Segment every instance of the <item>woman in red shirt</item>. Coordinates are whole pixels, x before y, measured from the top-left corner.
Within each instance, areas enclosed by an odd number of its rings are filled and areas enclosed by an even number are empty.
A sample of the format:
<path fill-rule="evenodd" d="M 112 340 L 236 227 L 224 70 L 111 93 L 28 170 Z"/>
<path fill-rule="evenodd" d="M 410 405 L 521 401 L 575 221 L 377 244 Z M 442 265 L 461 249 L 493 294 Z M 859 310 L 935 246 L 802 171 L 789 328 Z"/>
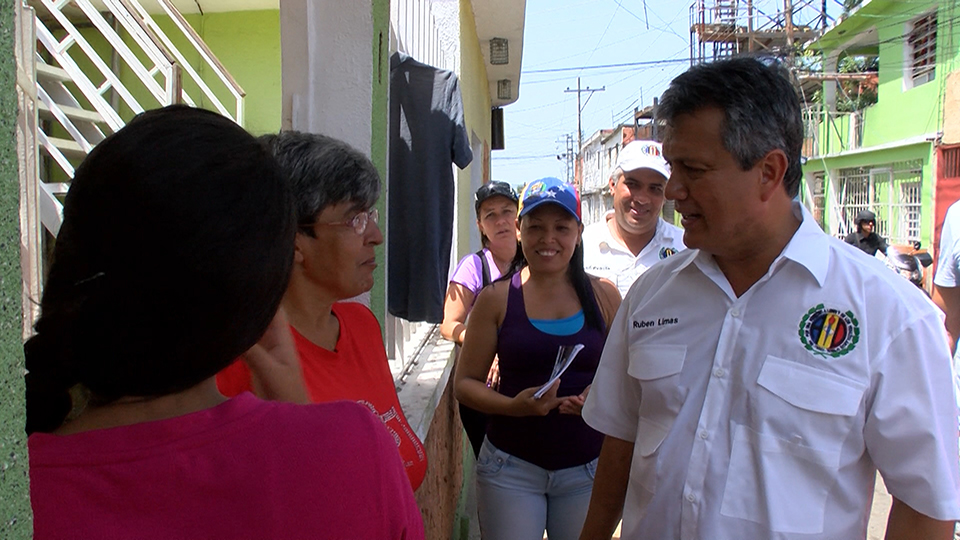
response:
<path fill-rule="evenodd" d="M 380 192 L 380 178 L 374 166 L 365 156 L 342 141 L 323 135 L 287 131 L 260 138 L 272 151 L 294 191 L 298 226 L 291 279 L 282 303 L 291 325 L 309 400 L 315 403 L 342 400 L 356 401 L 367 407 L 380 418 L 396 443 L 413 489 L 417 489 L 424 479 L 427 464 L 425 449 L 403 414 L 389 367 L 378 320 L 364 304 L 346 301 L 369 291 L 373 285 L 373 273 L 376 266 L 375 247 L 383 243 L 383 236 L 378 226 L 378 211 L 374 207 Z M 254 389 L 262 396 L 293 400 L 297 399 L 296 378 L 292 378 L 288 388 L 266 389 L 261 386 L 278 384 L 274 375 L 255 373 L 252 378 L 247 364 L 237 361 L 218 376 L 218 386 L 227 396 Z M 285 398 L 279 395 L 290 389 L 293 394 Z"/>

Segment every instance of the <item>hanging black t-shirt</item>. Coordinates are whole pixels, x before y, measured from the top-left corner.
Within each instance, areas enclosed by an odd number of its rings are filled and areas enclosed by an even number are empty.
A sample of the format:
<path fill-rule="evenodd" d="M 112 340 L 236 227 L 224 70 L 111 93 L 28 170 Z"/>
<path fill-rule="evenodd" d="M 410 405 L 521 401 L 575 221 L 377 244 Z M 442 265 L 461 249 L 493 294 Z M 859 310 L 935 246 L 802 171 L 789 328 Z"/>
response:
<path fill-rule="evenodd" d="M 388 178 L 388 261 L 387 265 L 388 311 L 395 316 L 411 321 L 442 322 L 444 297 L 448 278 L 454 211 L 454 176 L 452 162 L 462 169 L 471 163 L 473 156 L 464 122 L 462 100 L 456 74 L 418 62 L 400 52 L 391 56 L 390 101 L 390 154 Z"/>

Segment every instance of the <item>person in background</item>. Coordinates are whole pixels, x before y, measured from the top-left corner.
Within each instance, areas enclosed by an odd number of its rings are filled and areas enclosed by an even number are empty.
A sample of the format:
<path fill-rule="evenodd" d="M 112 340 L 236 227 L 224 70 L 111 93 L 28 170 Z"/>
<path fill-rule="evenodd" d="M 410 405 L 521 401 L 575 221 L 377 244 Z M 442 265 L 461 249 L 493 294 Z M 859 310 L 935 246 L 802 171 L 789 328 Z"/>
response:
<path fill-rule="evenodd" d="M 933 301 L 945 314 L 945 328 L 948 334 L 951 350 L 954 354 L 954 369 L 955 379 L 958 390 L 958 400 L 960 400 L 960 364 L 957 352 L 957 343 L 960 338 L 960 202 L 954 202 L 948 209 L 944 218 L 938 251 L 938 261 L 934 281 Z"/>
<path fill-rule="evenodd" d="M 475 195 L 475 207 L 478 227 L 483 248 L 477 252 L 463 257 L 458 264 L 450 280 L 444 306 L 444 319 L 440 329 L 444 338 L 462 346 L 466 330 L 466 320 L 475 300 L 481 289 L 498 279 L 514 264 L 518 251 L 518 239 L 516 225 L 518 198 L 514 190 L 506 182 L 492 181 L 478 188 Z M 461 420 L 476 457 L 479 453 L 486 429 L 487 416 L 460 403 L 459 410 Z M 487 384 L 494 388 L 498 381 L 497 363 L 496 359 L 488 375 Z"/>
<path fill-rule="evenodd" d="M 611 328 L 593 386 L 582 413 L 588 424 L 605 434 L 590 511 L 581 539 L 609 538 L 623 509 L 622 538 L 864 540 L 878 469 L 893 499 L 886 534 L 887 540 L 913 539 L 946 540 L 953 538 L 953 521 L 960 518 L 960 469 L 957 416 L 947 342 L 938 312 L 920 290 L 875 260 L 824 234 L 810 213 L 794 200 L 802 180 L 801 151 L 804 135 L 800 103 L 785 67 L 741 57 L 696 66 L 674 79 L 662 97 L 658 113 L 667 125 L 663 151 L 673 171 L 665 193 L 681 214 L 687 250 L 646 271 L 631 288 Z"/>
<path fill-rule="evenodd" d="M 651 141 L 634 141 L 625 145 L 619 154 L 617 162 L 608 183 L 613 199 L 613 207 L 600 222 L 586 226 L 583 235 L 585 268 L 588 273 L 608 279 L 616 284 L 621 296 L 625 296 L 633 282 L 650 266 L 684 249 L 681 229 L 665 221 L 661 216 L 664 200 L 664 191 L 671 172 L 663 158 L 661 144 Z"/>
<path fill-rule="evenodd" d="M 291 194 L 273 158 L 255 139 L 229 119 L 198 109 L 176 106 L 145 112 L 96 147 L 78 168 L 68 194 L 34 336 L 26 342 L 27 423 L 34 536 L 37 540 L 72 538 L 165 540 L 175 538 L 287 539 L 292 538 L 423 538 L 423 524 L 393 442 L 377 418 L 357 404 L 300 405 L 262 401 L 248 394 L 228 400 L 217 391 L 214 375 L 239 355 L 266 372 L 299 373 L 299 366 L 284 316 L 277 309 L 290 276 L 295 230 Z"/>
<path fill-rule="evenodd" d="M 878 250 L 885 255 L 888 247 L 886 241 L 875 232 L 876 226 L 876 216 L 872 211 L 866 210 L 862 210 L 856 217 L 855 221 L 856 231 L 847 235 L 844 240 L 846 243 L 857 247 L 870 256 L 875 256 Z"/>
<path fill-rule="evenodd" d="M 369 308 L 360 303 L 344 301 L 371 290 L 373 283 L 373 272 L 377 265 L 375 247 L 383 243 L 375 205 L 380 193 L 380 177 L 368 158 L 342 141 L 323 135 L 286 131 L 260 138 L 276 158 L 294 193 L 297 228 L 290 283 L 281 303 L 289 319 L 310 401 L 316 403 L 345 400 L 361 403 L 381 419 L 395 442 L 414 491 L 422 484 L 427 468 L 426 451 L 402 412 L 382 339 L 379 322 Z M 218 376 L 218 386 L 227 396 L 255 390 L 262 395 L 264 383 L 295 395 L 299 381 L 275 378 L 272 373 L 260 373 L 249 364 L 237 361 Z"/>
<path fill-rule="evenodd" d="M 612 282 L 588 276 L 584 271 L 579 198 L 575 188 L 554 178 L 546 178 L 529 183 L 522 192 L 517 223 L 526 266 L 506 279 L 497 281 L 480 292 L 469 319 L 466 337 L 455 375 L 456 398 L 469 407 L 491 415 L 477 462 L 478 508 L 482 535 L 485 540 L 541 540 L 545 529 L 552 540 L 576 539 L 585 517 L 602 436 L 586 425 L 578 414 L 593 378 L 608 326 L 619 304 L 619 296 Z M 560 350 L 565 346 L 584 345 L 567 370 L 538 400 L 534 395 L 549 380 Z M 495 356 L 500 358 L 500 392 L 486 386 L 487 375 Z"/>

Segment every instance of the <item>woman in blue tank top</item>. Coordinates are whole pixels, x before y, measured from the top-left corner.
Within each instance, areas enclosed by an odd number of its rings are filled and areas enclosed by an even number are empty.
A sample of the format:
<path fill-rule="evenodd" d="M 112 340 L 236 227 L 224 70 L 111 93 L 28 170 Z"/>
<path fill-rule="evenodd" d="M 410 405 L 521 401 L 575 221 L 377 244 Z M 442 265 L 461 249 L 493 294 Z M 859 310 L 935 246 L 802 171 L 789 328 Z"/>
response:
<path fill-rule="evenodd" d="M 579 414 L 598 365 L 608 327 L 621 301 L 613 283 L 589 276 L 584 272 L 579 197 L 574 187 L 554 178 L 546 178 L 529 183 L 522 192 L 517 221 L 526 265 L 522 269 L 482 290 L 468 319 L 468 329 L 456 374 L 456 396 L 466 405 L 491 415 L 477 464 L 478 507 L 483 540 L 541 540 L 545 529 L 551 540 L 577 540 L 587 512 L 603 436 L 586 425 Z M 560 348 L 578 345 L 584 346 L 561 377 L 539 399 L 533 395 L 550 379 Z M 486 387 L 487 372 L 495 356 L 500 358 L 500 392 Z"/>

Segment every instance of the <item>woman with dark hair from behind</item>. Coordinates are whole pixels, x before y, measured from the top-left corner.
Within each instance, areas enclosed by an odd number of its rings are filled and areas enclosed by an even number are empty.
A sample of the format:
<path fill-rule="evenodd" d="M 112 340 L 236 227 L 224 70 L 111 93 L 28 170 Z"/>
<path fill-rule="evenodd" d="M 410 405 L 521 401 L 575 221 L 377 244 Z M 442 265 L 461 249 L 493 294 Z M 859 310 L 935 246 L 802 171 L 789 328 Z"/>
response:
<path fill-rule="evenodd" d="M 541 540 L 545 529 L 551 540 L 577 540 L 586 515 L 603 436 L 585 424 L 579 414 L 598 365 L 606 334 L 620 301 L 618 290 L 610 281 L 589 276 L 584 271 L 580 201 L 575 188 L 555 178 L 545 178 L 529 183 L 522 192 L 516 221 L 526 267 L 480 291 L 467 323 L 466 338 L 455 373 L 456 398 L 467 406 L 490 415 L 477 463 L 477 503 L 483 540 Z M 564 373 L 538 397 L 537 390 L 551 379 L 556 360 L 577 344 L 583 347 Z M 487 374 L 495 356 L 499 358 L 500 386 L 498 393 L 486 385 Z"/>
<path fill-rule="evenodd" d="M 248 393 L 228 400 L 217 391 L 214 375 L 239 355 L 264 369 L 296 378 L 299 366 L 284 315 L 277 310 L 289 278 L 295 229 L 291 193 L 271 155 L 248 133 L 228 119 L 206 111 L 178 106 L 143 113 L 97 146 L 78 169 L 64 206 L 64 214 L 34 336 L 25 345 L 30 472 L 35 538 L 144 538 L 423 538 L 422 522 L 393 443 L 378 419 L 356 404 L 306 405 L 261 401 Z"/>

